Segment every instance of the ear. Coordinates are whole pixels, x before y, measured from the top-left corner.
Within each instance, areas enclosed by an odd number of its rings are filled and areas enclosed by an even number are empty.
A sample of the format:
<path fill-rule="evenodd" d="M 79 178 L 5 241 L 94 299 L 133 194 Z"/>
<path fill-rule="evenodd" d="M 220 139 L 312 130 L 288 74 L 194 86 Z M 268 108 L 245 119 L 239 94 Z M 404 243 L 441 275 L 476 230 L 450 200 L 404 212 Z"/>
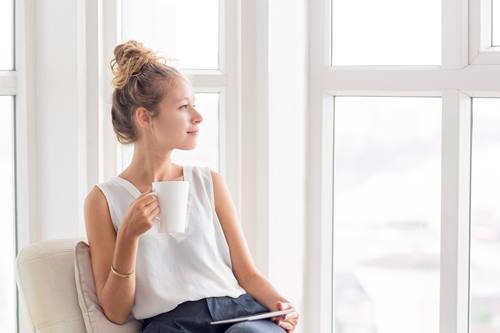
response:
<path fill-rule="evenodd" d="M 146 128 L 150 128 L 151 124 L 151 114 L 146 108 L 142 107 L 138 107 L 135 112 L 135 119 L 139 127 Z"/>

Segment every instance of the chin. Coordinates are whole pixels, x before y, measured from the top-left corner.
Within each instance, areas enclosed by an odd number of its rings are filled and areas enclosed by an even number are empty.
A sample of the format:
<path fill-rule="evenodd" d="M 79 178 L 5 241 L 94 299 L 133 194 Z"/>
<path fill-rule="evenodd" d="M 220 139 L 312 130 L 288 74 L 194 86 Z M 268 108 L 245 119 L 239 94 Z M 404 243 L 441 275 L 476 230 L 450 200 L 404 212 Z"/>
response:
<path fill-rule="evenodd" d="M 177 149 L 186 150 L 194 150 L 197 146 L 197 144 L 195 143 L 189 143 L 191 144 L 187 144 L 180 147 Z"/>

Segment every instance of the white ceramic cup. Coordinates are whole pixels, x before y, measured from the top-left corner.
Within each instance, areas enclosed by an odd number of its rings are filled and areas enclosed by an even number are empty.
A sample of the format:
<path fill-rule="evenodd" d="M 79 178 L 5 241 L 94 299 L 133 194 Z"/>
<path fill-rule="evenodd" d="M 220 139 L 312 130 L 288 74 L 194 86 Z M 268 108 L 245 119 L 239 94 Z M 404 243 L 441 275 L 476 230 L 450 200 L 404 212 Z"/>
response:
<path fill-rule="evenodd" d="M 152 189 L 158 199 L 160 207 L 160 213 L 155 219 L 159 220 L 159 233 L 169 233 L 174 236 L 180 236 L 185 234 L 187 223 L 187 208 L 189 189 L 189 181 L 157 181 L 152 183 Z"/>

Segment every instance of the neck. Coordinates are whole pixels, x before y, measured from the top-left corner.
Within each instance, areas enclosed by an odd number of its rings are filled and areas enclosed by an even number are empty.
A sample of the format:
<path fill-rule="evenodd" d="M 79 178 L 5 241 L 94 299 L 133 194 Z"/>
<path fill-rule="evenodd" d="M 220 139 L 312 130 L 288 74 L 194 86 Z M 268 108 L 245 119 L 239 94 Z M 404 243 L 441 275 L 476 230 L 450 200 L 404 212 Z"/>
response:
<path fill-rule="evenodd" d="M 179 170 L 179 166 L 171 162 L 171 154 L 174 149 L 161 150 L 150 147 L 146 149 L 142 146 L 138 144 L 135 144 L 132 160 L 129 166 L 123 171 L 123 175 L 125 175 L 137 184 L 150 184 L 154 181 L 176 180 L 182 176 Z"/>

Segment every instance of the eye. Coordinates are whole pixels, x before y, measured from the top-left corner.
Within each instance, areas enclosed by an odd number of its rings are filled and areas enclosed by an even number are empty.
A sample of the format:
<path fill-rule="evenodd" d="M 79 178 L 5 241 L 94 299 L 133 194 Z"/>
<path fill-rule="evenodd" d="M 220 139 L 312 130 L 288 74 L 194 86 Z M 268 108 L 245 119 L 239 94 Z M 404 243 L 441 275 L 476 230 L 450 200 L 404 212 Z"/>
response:
<path fill-rule="evenodd" d="M 184 105 L 182 105 L 181 108 L 184 108 L 188 106 L 188 104 Z"/>

